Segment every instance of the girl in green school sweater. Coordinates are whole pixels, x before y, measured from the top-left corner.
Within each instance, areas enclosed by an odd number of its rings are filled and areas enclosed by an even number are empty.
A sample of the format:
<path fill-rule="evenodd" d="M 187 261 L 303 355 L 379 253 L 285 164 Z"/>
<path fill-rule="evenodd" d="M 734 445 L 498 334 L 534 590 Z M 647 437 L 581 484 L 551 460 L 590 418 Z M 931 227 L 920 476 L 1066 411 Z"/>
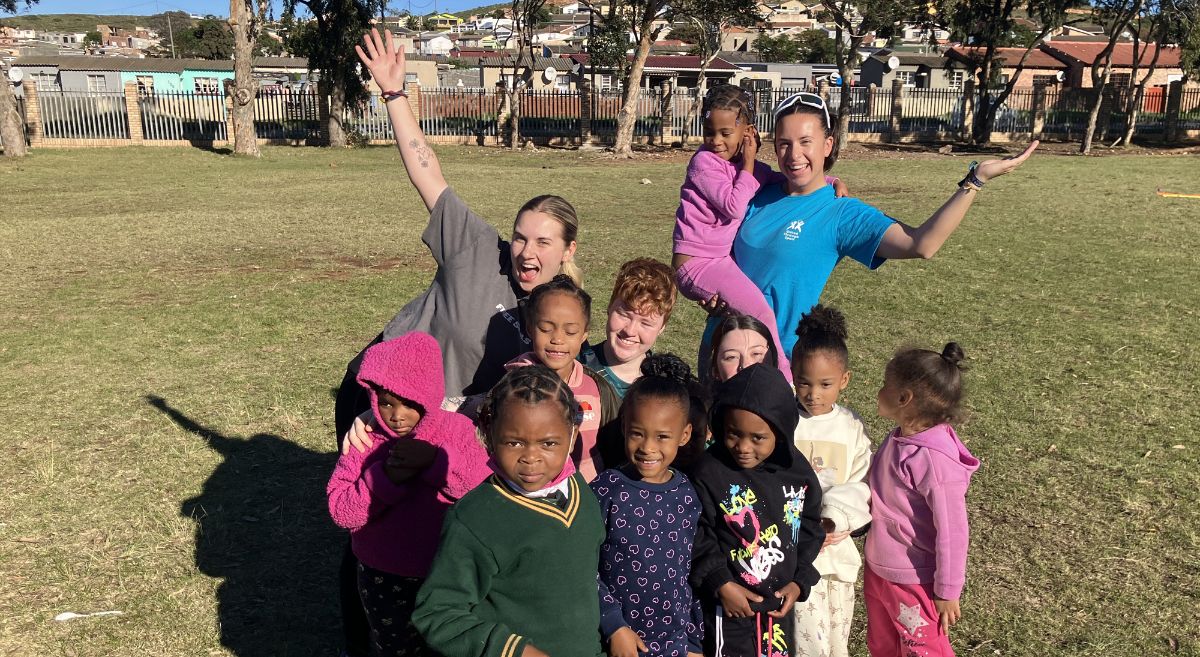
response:
<path fill-rule="evenodd" d="M 447 657 L 601 657 L 596 571 L 605 531 L 597 500 L 568 457 L 578 436 L 581 412 L 564 380 L 546 365 L 536 364 L 510 370 L 489 394 L 480 411 L 480 423 L 489 441 L 493 475 L 451 507 L 445 518 L 438 552 L 426 582 L 419 591 L 412 621 L 431 648 Z"/>

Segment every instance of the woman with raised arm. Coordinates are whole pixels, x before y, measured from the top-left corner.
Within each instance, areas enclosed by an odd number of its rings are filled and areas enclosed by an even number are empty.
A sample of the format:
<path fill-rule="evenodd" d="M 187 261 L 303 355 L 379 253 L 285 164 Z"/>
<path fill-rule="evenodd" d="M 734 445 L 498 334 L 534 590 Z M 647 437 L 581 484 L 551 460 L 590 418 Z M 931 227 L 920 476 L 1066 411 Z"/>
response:
<path fill-rule="evenodd" d="M 517 301 L 561 272 L 580 283 L 580 274 L 573 261 L 579 220 L 572 205 L 559 196 L 547 195 L 532 198 L 517 211 L 510 240 L 505 240 L 494 228 L 471 211 L 444 179 L 438 159 L 416 121 L 404 87 L 406 68 L 404 50 L 372 28 L 355 51 L 380 88 L 403 164 L 410 180 L 431 214 L 422 237 L 438 267 L 430 287 L 403 307 L 372 344 L 417 330 L 431 334 L 442 347 L 446 406 L 453 407 L 468 395 L 487 392 L 503 376 L 505 363 L 530 350 L 530 340 L 523 334 Z M 363 450 L 371 444 L 369 428 L 356 418 L 370 409 L 370 400 L 356 380 L 363 355 L 362 351 L 349 364 L 335 403 L 335 429 L 341 443 L 353 427 L 354 445 Z M 357 598 L 354 556 L 348 551 L 343 563 L 342 605 L 348 655 L 366 654 L 365 618 Z M 351 449 L 350 443 L 339 445 L 343 451 Z"/>
<path fill-rule="evenodd" d="M 532 198 L 517 211 L 510 240 L 503 239 L 494 228 L 471 211 L 444 179 L 437 157 L 419 127 L 404 90 L 406 68 L 404 51 L 373 29 L 355 51 L 380 87 L 407 175 L 431 214 L 422 237 L 438 267 L 430 288 L 404 306 L 379 336 L 385 340 L 417 329 L 435 336 L 444 351 L 446 393 L 450 400 L 488 391 L 503 375 L 505 362 L 529 350 L 529 341 L 523 334 L 516 302 L 535 287 L 562 272 L 579 282 L 580 274 L 573 261 L 579 224 L 574 208 L 562 197 L 547 195 Z M 341 437 L 369 404 L 355 381 L 361 354 L 350 363 L 337 400 L 336 430 Z"/>
<path fill-rule="evenodd" d="M 880 210 L 852 197 L 838 198 L 826 181 L 826 173 L 836 161 L 835 135 L 823 97 L 810 93 L 798 93 L 782 101 L 775 109 L 775 151 L 784 182 L 763 187 L 751 201 L 732 247 L 733 260 L 759 289 L 774 312 L 785 357 L 791 355 L 800 318 L 817 304 L 830 275 L 840 260 L 847 256 L 874 270 L 890 259 L 932 258 L 959 225 L 988 181 L 1011 172 L 1027 160 L 1039 144 L 1035 140 L 1016 156 L 973 163 L 945 203 L 920 225 L 910 226 L 897 221 Z M 708 343 L 719 320 L 710 319 L 701 353 L 700 372 L 707 372 Z M 711 314 L 725 315 L 725 303 L 715 297 L 702 304 Z"/>

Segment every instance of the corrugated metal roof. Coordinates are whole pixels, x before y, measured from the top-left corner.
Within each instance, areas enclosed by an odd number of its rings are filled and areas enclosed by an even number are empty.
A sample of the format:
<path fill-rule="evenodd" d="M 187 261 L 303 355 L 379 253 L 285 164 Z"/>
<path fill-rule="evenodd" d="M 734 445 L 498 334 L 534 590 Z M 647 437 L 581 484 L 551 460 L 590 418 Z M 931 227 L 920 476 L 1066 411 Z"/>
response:
<path fill-rule="evenodd" d="M 29 56 L 16 59 L 15 64 L 21 66 L 34 66 L 55 67 L 61 70 L 82 71 L 159 72 L 172 73 L 181 73 L 186 70 L 232 71 L 234 62 L 230 60 L 100 57 L 94 56 Z M 254 62 L 255 67 L 284 68 L 307 68 L 306 58 L 290 57 L 259 57 Z"/>
<path fill-rule="evenodd" d="M 1032 68 L 1065 69 L 1069 67 L 1065 63 L 1041 50 L 1034 49 L 1029 55 L 1025 62 L 1025 67 Z M 1013 67 L 1017 66 L 1025 52 L 1025 48 L 1011 47 L 1013 48 L 996 48 L 996 54 L 1002 66 Z M 984 52 L 984 48 L 974 47 L 969 48 L 960 46 L 947 49 L 947 55 L 964 62 L 971 63 L 973 59 L 982 58 Z"/>

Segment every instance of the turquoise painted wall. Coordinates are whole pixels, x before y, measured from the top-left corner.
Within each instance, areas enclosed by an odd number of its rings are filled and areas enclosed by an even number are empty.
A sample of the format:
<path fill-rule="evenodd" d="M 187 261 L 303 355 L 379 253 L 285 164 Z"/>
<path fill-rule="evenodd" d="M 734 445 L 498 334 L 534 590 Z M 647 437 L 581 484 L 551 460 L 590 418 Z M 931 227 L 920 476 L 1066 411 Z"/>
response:
<path fill-rule="evenodd" d="M 154 90 L 157 92 L 175 92 L 182 91 L 180 77 L 179 73 L 151 72 L 124 71 L 120 73 L 122 87 L 129 82 L 136 82 L 138 77 L 150 76 L 154 81 Z M 190 86 L 186 90 L 191 91 Z"/>
<path fill-rule="evenodd" d="M 195 82 L 196 78 L 216 78 L 218 93 L 223 93 L 224 86 L 223 81 L 227 79 L 234 79 L 234 71 L 222 71 L 198 69 L 185 69 L 182 74 L 182 86 L 184 91 L 193 91 L 195 88 Z"/>

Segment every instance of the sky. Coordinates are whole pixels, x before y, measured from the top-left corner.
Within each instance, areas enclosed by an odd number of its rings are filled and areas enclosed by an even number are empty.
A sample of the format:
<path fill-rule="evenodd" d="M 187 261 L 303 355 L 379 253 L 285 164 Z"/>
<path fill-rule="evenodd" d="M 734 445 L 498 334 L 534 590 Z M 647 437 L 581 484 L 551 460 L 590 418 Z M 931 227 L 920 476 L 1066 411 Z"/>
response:
<path fill-rule="evenodd" d="M 228 16 L 229 0 L 41 0 L 33 8 L 17 14 L 43 14 L 66 13 L 148 15 L 170 10 L 180 10 L 199 15 L 213 14 L 219 16 Z M 488 4 L 493 4 L 495 0 L 388 0 L 389 13 L 401 13 L 411 8 L 412 13 L 425 14 L 434 11 L 435 5 L 438 11 L 458 11 Z M 279 0 L 273 0 L 277 16 L 280 4 Z"/>

